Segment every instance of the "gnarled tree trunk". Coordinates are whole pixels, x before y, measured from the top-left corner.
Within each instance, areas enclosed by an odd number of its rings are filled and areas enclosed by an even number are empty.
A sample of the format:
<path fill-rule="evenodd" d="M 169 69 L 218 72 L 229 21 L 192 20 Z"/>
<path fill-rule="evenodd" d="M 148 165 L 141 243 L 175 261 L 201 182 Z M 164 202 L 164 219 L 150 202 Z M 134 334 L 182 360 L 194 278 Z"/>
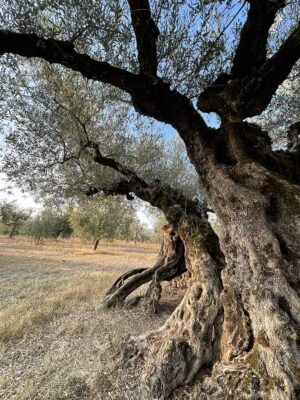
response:
<path fill-rule="evenodd" d="M 144 299 L 145 308 L 153 312 L 157 312 L 161 293 L 161 288 L 160 281 L 171 280 L 185 272 L 186 270 L 184 255 L 184 246 L 179 236 L 175 231 L 173 225 L 167 225 L 162 229 L 163 235 L 163 241 L 158 259 L 153 268 L 147 268 L 133 269 L 127 272 L 118 278 L 106 294 L 101 304 L 102 307 L 109 308 L 123 305 L 128 296 L 139 287 L 146 283 L 151 282 Z"/>
<path fill-rule="evenodd" d="M 226 261 L 226 269 L 216 236 L 206 222 L 194 216 L 195 202 L 187 201 L 170 190 L 165 191 L 157 181 L 148 184 L 135 173 L 112 158 L 103 156 L 98 143 L 88 141 L 83 149 L 93 150 L 93 160 L 97 163 L 112 168 L 125 177 L 113 189 L 101 188 L 107 194 L 135 195 L 162 210 L 170 223 L 174 216 L 177 231 L 184 245 L 186 263 L 191 279 L 183 300 L 162 328 L 143 337 L 129 338 L 124 345 L 124 358 L 132 360 L 146 355 L 145 386 L 154 398 L 165 398 L 179 385 L 191 382 L 202 367 L 210 366 L 211 374 L 202 382 L 201 399 L 234 399 L 295 400 L 299 395 L 300 364 L 298 331 L 300 320 L 299 287 L 300 245 L 300 173 L 299 134 L 295 137 L 295 124 L 287 137 L 290 154 L 273 152 L 263 133 L 249 127 L 243 120 L 259 115 L 266 109 L 277 89 L 289 75 L 300 56 L 300 24 L 295 27 L 275 50 L 269 52 L 269 33 L 279 13 L 289 2 L 282 0 L 247 0 L 249 7 L 232 60 L 231 69 L 227 63 L 223 73 L 199 95 L 196 111 L 193 100 L 180 92 L 158 74 L 159 50 L 156 43 L 160 32 L 151 14 L 150 1 L 131 0 L 129 4 L 138 53 L 139 71 L 134 73 L 77 52 L 73 43 L 53 38 L 44 38 L 32 33 L 19 33 L 1 29 L 0 34 L 0 54 L 11 53 L 26 57 L 39 57 L 52 63 L 57 63 L 80 73 L 87 78 L 111 84 L 129 94 L 133 105 L 139 113 L 173 126 L 185 142 L 189 156 L 196 169 L 207 198 L 219 218 L 221 226 L 220 242 Z M 153 299 L 159 298 L 158 266 L 134 275 L 130 273 L 117 282 L 104 301 L 107 306 L 122 304 L 129 293 L 155 276 L 152 287 Z M 217 113 L 222 121 L 221 129 L 209 129 L 198 111 Z M 99 194 L 100 188 L 91 187 L 87 194 Z M 197 70 L 194 79 L 199 79 L 201 71 Z"/>
<path fill-rule="evenodd" d="M 224 266 L 223 257 L 219 249 L 217 237 L 206 220 L 201 219 L 194 216 L 188 216 L 182 218 L 177 229 L 185 247 L 186 266 L 191 275 L 190 281 L 184 298 L 162 328 L 141 337 L 131 338 L 126 338 L 123 345 L 123 356 L 125 360 L 132 362 L 141 357 L 146 359 L 146 367 L 144 377 L 145 387 L 149 394 L 156 398 L 166 398 L 177 386 L 190 383 L 201 368 L 209 366 L 213 361 L 219 357 L 220 327 L 222 319 L 222 305 L 220 299 L 220 293 L 222 288 L 221 277 L 221 270 Z"/>
<path fill-rule="evenodd" d="M 248 134 L 254 134 L 252 125 L 235 122 L 223 125 L 224 133 L 228 138 L 231 165 L 217 165 L 214 154 L 210 160 L 209 171 L 203 183 L 206 187 L 208 198 L 219 218 L 221 225 L 220 243 L 228 264 L 222 273 L 222 281 L 224 288 L 221 296 L 224 310 L 224 317 L 221 340 L 221 358 L 213 369 L 212 376 L 206 379 L 203 385 L 204 399 L 257 398 L 282 400 L 299 398 L 300 390 L 300 369 L 299 336 L 300 309 L 299 292 L 300 242 L 300 187 L 258 162 L 256 157 L 247 153 L 243 144 Z"/>
<path fill-rule="evenodd" d="M 128 338 L 123 344 L 124 359 L 133 361 L 141 357 L 145 359 L 144 383 L 147 391 L 155 398 L 166 398 L 174 388 L 190 382 L 204 366 L 212 370 L 201 384 L 201 399 L 297 399 L 299 395 L 299 325 L 300 307 L 299 296 L 300 236 L 300 186 L 257 161 L 257 157 L 246 153 L 243 143 L 248 134 L 253 134 L 253 125 L 236 122 L 224 124 L 222 133 L 228 137 L 228 147 L 221 156 L 216 146 L 205 160 L 205 172 L 200 178 L 208 199 L 219 219 L 221 226 L 220 243 L 226 262 L 226 268 L 220 252 L 218 241 L 206 220 L 197 220 L 190 215 L 181 219 L 177 229 L 184 244 L 187 269 L 192 276 L 183 300 L 162 328 L 139 338 Z"/>

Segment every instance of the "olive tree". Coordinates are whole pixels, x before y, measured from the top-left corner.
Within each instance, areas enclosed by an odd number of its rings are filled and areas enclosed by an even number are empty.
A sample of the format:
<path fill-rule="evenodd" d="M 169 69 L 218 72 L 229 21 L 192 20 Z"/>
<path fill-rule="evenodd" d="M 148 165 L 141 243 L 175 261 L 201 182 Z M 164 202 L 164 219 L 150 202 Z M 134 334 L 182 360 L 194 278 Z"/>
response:
<path fill-rule="evenodd" d="M 135 193 L 163 210 L 184 246 L 185 262 L 191 274 L 190 284 L 181 303 L 162 328 L 145 336 L 128 339 L 123 354 L 133 362 L 140 357 L 146 357 L 144 387 L 156 398 L 166 398 L 177 386 L 190 383 L 197 374 L 210 368 L 210 372 L 202 382 L 201 397 L 210 399 L 233 398 L 296 399 L 299 393 L 299 353 L 297 349 L 299 325 L 299 312 L 300 208 L 300 165 L 299 148 L 294 146 L 278 151 L 272 148 L 270 135 L 257 124 L 249 123 L 248 119 L 261 115 L 270 103 L 275 93 L 289 76 L 300 57 L 299 2 L 281 0 L 211 1 L 161 1 L 135 0 L 108 2 L 47 1 L 42 2 L 2 1 L 2 28 L 0 32 L 0 54 L 5 54 L 2 68 L 24 68 L 23 58 L 38 58 L 76 72 L 89 80 L 90 84 L 101 82 L 116 88 L 122 104 L 129 101 L 138 113 L 172 126 L 183 140 L 205 196 L 220 221 L 220 246 L 207 222 L 197 212 L 195 202 L 179 196 L 170 187 L 166 190 L 160 182 L 148 181 L 113 157 L 105 157 L 98 142 L 87 140 L 85 148 L 94 155 L 94 161 L 111 167 L 127 178 L 113 189 L 118 194 Z M 202 113 L 216 113 L 220 121 L 220 127 L 211 127 Z M 93 185 L 88 192 L 92 195 L 99 192 L 99 187 Z"/>
<path fill-rule="evenodd" d="M 117 238 L 120 233 L 119 231 L 125 222 L 130 226 L 134 218 L 134 211 L 129 207 L 122 203 L 119 199 L 105 198 L 102 198 L 95 200 L 84 201 L 75 208 L 70 215 L 70 221 L 75 236 L 85 240 L 92 240 L 94 244 L 93 249 L 97 250 L 100 240 L 112 240 Z"/>
<path fill-rule="evenodd" d="M 30 212 L 22 209 L 13 202 L 7 202 L 3 201 L 0 205 L 0 221 L 6 228 L 10 238 L 12 238 L 18 234 L 20 228 L 24 225 L 25 221 L 29 218 Z"/>
<path fill-rule="evenodd" d="M 66 238 L 71 236 L 72 232 L 72 228 L 69 221 L 69 213 L 66 211 L 56 209 L 52 207 L 45 207 L 42 211 L 27 221 L 25 229 L 25 233 L 35 238 L 36 243 L 39 244 L 43 238 L 52 238 L 57 239 L 60 237 Z"/>

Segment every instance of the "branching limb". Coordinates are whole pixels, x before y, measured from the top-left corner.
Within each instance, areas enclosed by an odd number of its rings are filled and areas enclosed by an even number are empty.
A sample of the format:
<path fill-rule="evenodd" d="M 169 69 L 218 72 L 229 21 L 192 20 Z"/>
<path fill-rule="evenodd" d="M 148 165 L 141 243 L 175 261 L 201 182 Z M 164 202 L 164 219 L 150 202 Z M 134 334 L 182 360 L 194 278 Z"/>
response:
<path fill-rule="evenodd" d="M 193 135 L 208 139 L 215 133 L 214 129 L 209 129 L 201 115 L 196 111 L 190 99 L 175 90 L 171 90 L 169 84 L 164 82 L 153 73 L 156 65 L 156 57 L 154 33 L 149 34 L 148 40 L 144 41 L 147 32 L 137 30 L 139 45 L 139 56 L 145 73 L 138 75 L 112 65 L 106 62 L 98 61 L 85 54 L 77 53 L 72 42 L 53 39 L 45 39 L 34 34 L 25 34 L 0 29 L 0 55 L 10 53 L 29 58 L 37 57 L 52 63 L 56 63 L 78 72 L 86 78 L 110 84 L 130 94 L 132 98 L 132 103 L 138 113 L 157 119 L 162 122 L 170 124 L 179 131 L 184 140 L 192 140 Z M 146 18 L 151 18 L 146 16 L 137 15 L 139 22 Z M 151 49 L 148 57 L 145 49 Z"/>
<path fill-rule="evenodd" d="M 241 32 L 240 39 L 233 61 L 231 74 L 234 79 L 238 78 L 239 79 L 250 75 L 263 65 L 266 60 L 268 34 L 271 26 L 274 22 L 277 12 L 284 7 L 286 2 L 283 0 L 274 1 L 264 0 L 246 0 L 250 3 L 250 7 L 246 21 Z"/>
<path fill-rule="evenodd" d="M 18 33 L 5 30 L 0 30 L 0 55 L 7 53 L 11 53 L 30 58 L 37 57 L 45 60 L 51 63 L 55 63 L 60 64 L 80 73 L 87 78 L 111 84 L 129 93 L 130 93 L 140 84 L 137 76 L 125 70 L 113 66 L 106 62 L 97 61 L 85 54 L 81 54 L 76 51 L 72 42 L 53 39 L 45 39 L 33 34 Z"/>
<path fill-rule="evenodd" d="M 157 54 L 156 43 L 159 35 L 159 31 L 151 15 L 150 5 L 148 0 L 128 0 L 131 12 L 132 23 L 136 38 L 138 53 L 138 57 L 140 68 L 140 72 L 148 74 L 154 77 L 157 75 Z"/>
<path fill-rule="evenodd" d="M 281 83 L 288 77 L 293 67 L 300 58 L 300 22 L 298 25 L 281 46 L 277 52 L 271 57 L 253 73 L 241 79 L 235 79 L 231 80 L 231 76 L 224 74 L 218 77 L 214 84 L 207 88 L 199 97 L 197 105 L 200 110 L 206 112 L 216 112 L 225 119 L 241 122 L 243 119 L 261 114 L 266 109 L 270 102 L 272 97 Z M 242 65 L 236 59 L 235 63 L 236 75 L 238 72 L 238 64 L 243 72 Z M 258 61 L 256 61 L 256 67 L 263 59 L 262 55 Z"/>
<path fill-rule="evenodd" d="M 159 180 L 155 180 L 149 183 L 144 180 L 133 171 L 111 157 L 103 156 L 100 150 L 100 146 L 96 143 L 90 140 L 85 146 L 94 150 L 93 158 L 95 162 L 101 165 L 109 167 L 123 175 L 125 179 L 123 179 L 110 188 L 105 188 L 89 187 L 85 194 L 91 196 L 101 192 L 110 195 L 123 195 L 130 196 L 132 192 L 139 198 L 164 212 L 170 224 L 176 224 L 182 215 L 190 212 L 203 218 L 207 218 L 206 208 L 206 204 L 201 204 L 197 201 L 191 200 L 169 187 L 164 187 Z"/>
<path fill-rule="evenodd" d="M 298 25 L 275 54 L 269 59 L 264 64 L 245 88 L 245 109 L 243 112 L 244 117 L 249 117 L 260 114 L 268 105 L 272 97 L 279 86 L 289 75 L 293 67 L 300 58 L 300 21 Z"/>

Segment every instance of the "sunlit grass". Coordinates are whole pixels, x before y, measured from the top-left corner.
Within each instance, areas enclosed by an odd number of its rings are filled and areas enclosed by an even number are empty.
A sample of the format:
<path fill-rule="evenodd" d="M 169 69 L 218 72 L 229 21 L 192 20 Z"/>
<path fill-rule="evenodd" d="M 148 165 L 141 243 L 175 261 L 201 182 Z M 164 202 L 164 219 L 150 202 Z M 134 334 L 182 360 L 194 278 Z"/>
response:
<path fill-rule="evenodd" d="M 124 243 L 126 242 L 103 244 L 96 253 L 86 244 L 78 242 L 47 242 L 37 247 L 32 241 L 22 238 L 11 240 L 0 236 L 0 399 L 15 400 L 38 400 L 107 399 L 120 400 L 124 398 L 124 389 L 129 400 L 138 400 L 139 396 L 134 397 L 133 392 L 138 380 L 121 369 L 115 356 L 125 334 L 140 334 L 159 326 L 165 321 L 166 316 L 158 316 L 154 319 L 148 315 L 140 308 L 129 310 L 96 311 L 96 307 L 107 290 L 119 275 L 134 267 L 149 266 L 154 264 L 160 245 Z M 135 293 L 140 294 L 144 288 Z"/>
<path fill-rule="evenodd" d="M 95 304 L 99 301 L 100 293 L 102 293 L 107 289 L 110 282 L 117 278 L 117 274 L 101 272 L 93 272 L 86 274 L 81 274 L 67 278 L 58 279 L 54 281 L 48 279 L 34 280 L 30 286 L 26 285 L 26 292 L 21 286 L 19 281 L 17 286 L 18 292 L 23 294 L 9 304 L 0 312 L 0 341 L 5 342 L 11 340 L 20 339 L 26 335 L 34 333 L 37 328 L 49 323 L 55 319 L 67 314 L 76 308 L 83 307 L 87 304 Z"/>

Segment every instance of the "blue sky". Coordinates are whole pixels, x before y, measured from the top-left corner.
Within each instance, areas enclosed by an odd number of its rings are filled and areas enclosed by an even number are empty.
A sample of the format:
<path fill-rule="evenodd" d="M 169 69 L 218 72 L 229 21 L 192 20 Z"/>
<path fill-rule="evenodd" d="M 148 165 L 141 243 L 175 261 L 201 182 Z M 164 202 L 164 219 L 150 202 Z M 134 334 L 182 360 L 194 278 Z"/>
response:
<path fill-rule="evenodd" d="M 158 122 L 156 123 L 158 127 L 163 133 L 166 139 L 171 140 L 177 135 L 177 133 L 175 129 L 171 126 L 166 124 L 163 124 Z M 209 126 L 213 128 L 217 128 L 219 125 L 218 120 L 216 115 L 212 113 L 211 114 L 201 113 L 201 114 L 208 125 Z"/>

